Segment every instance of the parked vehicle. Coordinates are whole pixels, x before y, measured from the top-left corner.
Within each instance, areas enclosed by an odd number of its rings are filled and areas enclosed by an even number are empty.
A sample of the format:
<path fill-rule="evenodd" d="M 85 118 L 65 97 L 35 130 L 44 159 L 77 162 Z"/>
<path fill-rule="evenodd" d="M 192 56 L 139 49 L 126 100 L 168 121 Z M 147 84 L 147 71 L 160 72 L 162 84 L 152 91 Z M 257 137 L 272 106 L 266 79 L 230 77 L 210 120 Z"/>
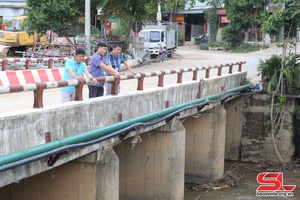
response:
<path fill-rule="evenodd" d="M 199 36 L 194 38 L 194 42 L 195 40 L 194 44 L 197 45 L 202 43 L 205 42 L 205 34 L 203 34 L 199 35 Z"/>
<path fill-rule="evenodd" d="M 156 48 L 158 43 L 161 44 L 163 49 L 165 49 L 165 53 L 168 57 L 172 57 L 174 54 L 174 52 L 178 45 L 178 41 L 177 24 L 168 22 L 169 23 L 162 23 L 160 26 L 159 24 L 145 25 L 139 33 L 139 37 L 143 37 L 144 39 L 144 48 L 148 50 L 148 48 L 152 57 L 155 56 L 157 57 L 159 54 L 159 49 Z"/>
<path fill-rule="evenodd" d="M 26 22 L 27 16 L 18 16 L 14 18 L 13 17 L 12 21 L 9 26 L 4 29 L 5 30 L 0 30 L 0 44 L 8 47 L 4 48 L 3 48 L 1 53 L 9 56 L 13 56 L 15 55 L 15 51 L 24 51 L 30 46 L 32 46 L 37 42 L 45 43 L 47 40 L 45 36 L 40 36 L 39 34 L 35 33 L 31 35 L 30 35 L 26 32 L 27 26 Z"/>
<path fill-rule="evenodd" d="M 61 44 L 63 40 L 67 37 L 75 37 L 76 42 L 81 40 L 85 41 L 84 30 L 84 24 L 81 23 L 67 30 L 53 30 L 52 33 L 49 29 L 45 35 L 40 35 L 34 32 L 31 36 L 27 32 L 28 27 L 27 22 L 28 16 L 17 16 L 11 20 L 10 25 L 3 30 L 0 30 L 0 44 L 5 46 L 0 53 L 0 56 L 16 56 L 16 52 L 26 52 L 30 47 L 34 47 L 36 43 L 42 44 L 43 45 L 47 44 L 51 37 L 51 43 L 57 42 Z M 99 38 L 102 36 L 100 31 L 95 27 L 91 25 L 91 36 L 94 37 Z M 90 50 L 93 54 L 94 49 Z M 71 41 L 67 41 L 68 44 Z"/>

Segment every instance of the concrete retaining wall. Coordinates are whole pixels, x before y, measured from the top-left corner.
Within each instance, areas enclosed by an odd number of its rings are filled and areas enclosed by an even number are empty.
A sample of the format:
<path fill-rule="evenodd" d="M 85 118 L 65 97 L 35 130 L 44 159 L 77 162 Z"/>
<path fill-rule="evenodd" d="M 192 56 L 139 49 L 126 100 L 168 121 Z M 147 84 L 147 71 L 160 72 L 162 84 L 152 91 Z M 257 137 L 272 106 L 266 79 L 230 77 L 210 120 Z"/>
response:
<path fill-rule="evenodd" d="M 256 95 L 242 97 L 231 101 L 226 105 L 227 115 L 226 151 L 226 159 L 235 160 L 239 160 L 249 162 L 258 162 L 262 160 L 279 161 L 275 152 L 270 130 L 270 125 L 267 123 L 270 118 L 270 100 L 269 95 L 262 95 L 258 94 Z M 288 100 L 283 114 L 283 121 L 280 125 L 279 131 L 275 136 L 275 140 L 279 151 L 285 162 L 291 161 L 295 148 L 293 142 L 293 120 L 292 116 L 294 108 L 294 100 Z"/>

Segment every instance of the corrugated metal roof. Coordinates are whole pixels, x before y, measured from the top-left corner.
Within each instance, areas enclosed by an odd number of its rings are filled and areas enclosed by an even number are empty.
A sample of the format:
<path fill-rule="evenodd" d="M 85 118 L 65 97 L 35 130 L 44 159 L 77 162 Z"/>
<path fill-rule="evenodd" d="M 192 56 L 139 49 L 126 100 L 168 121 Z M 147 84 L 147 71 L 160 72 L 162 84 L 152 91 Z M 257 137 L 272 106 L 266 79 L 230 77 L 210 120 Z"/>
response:
<path fill-rule="evenodd" d="M 190 8 L 191 9 L 194 7 L 208 7 L 208 6 L 206 2 L 204 3 L 199 2 L 201 1 L 196 0 L 194 5 L 193 6 L 192 8 L 190 4 L 192 4 L 190 2 L 186 3 L 184 9 L 187 10 Z"/>
<path fill-rule="evenodd" d="M 204 13 L 205 10 L 203 9 L 192 9 L 188 10 L 181 10 L 177 11 L 177 14 L 200 14 Z"/>

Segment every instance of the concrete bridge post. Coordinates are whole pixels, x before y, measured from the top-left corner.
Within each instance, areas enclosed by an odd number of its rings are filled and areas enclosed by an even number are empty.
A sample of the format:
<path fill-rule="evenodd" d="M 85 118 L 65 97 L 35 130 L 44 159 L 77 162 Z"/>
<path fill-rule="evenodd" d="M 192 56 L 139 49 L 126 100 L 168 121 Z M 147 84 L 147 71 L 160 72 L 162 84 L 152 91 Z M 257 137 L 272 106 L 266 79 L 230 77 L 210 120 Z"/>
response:
<path fill-rule="evenodd" d="M 119 145 L 113 146 L 120 159 L 120 199 L 126 200 L 155 199 L 173 199 L 178 200 L 184 198 L 184 168 L 185 146 L 185 129 L 179 120 L 175 120 L 170 124 L 133 138 L 125 140 Z"/>
<path fill-rule="evenodd" d="M 12 199 L 31 200 L 42 200 L 73 199 L 96 200 L 101 200 L 105 199 L 114 200 L 119 200 L 119 160 L 112 148 L 102 148 L 97 152 L 89 154 L 69 163 L 57 167 L 37 175 L 28 178 L 16 183 L 0 188 L 1 199 L 14 200 Z"/>
<path fill-rule="evenodd" d="M 246 121 L 243 113 L 243 109 L 245 102 L 244 96 L 230 101 L 226 102 L 225 108 L 226 108 L 227 115 L 226 120 L 226 137 L 225 154 L 225 158 L 229 160 L 234 160 L 236 161 L 240 159 L 241 143 L 242 139 L 241 138 L 243 130 L 243 126 L 245 122 Z"/>
<path fill-rule="evenodd" d="M 185 182 L 199 182 L 197 183 L 205 182 L 209 180 L 214 180 L 222 178 L 224 173 L 225 143 L 226 121 L 226 110 L 221 107 L 216 107 L 212 109 L 199 114 L 188 119 L 183 123 L 186 129 L 186 148 L 185 171 Z"/>
<path fill-rule="evenodd" d="M 62 165 L 47 171 L 11 184 L 1 188 L 0 191 L 1 196 L 0 199 L 11 200 L 17 199 L 24 200 L 46 200 L 69 199 L 79 199 L 94 200 L 96 191 L 95 184 L 96 180 L 95 173 L 95 166 L 93 163 L 84 161 L 85 162 L 81 162 L 73 161 L 63 165 Z"/>
<path fill-rule="evenodd" d="M 92 199 L 99 200 L 106 199 L 115 200 L 119 200 L 119 158 L 111 147 L 103 147 L 96 152 L 83 157 L 77 160 L 80 162 L 91 162 L 94 166 L 94 172 L 95 180 L 90 183 L 91 187 L 95 187 L 95 197 Z"/>
<path fill-rule="evenodd" d="M 98 151 L 97 165 L 96 178 L 96 199 L 98 200 L 107 199 L 114 200 L 118 200 L 119 198 L 119 159 L 117 155 L 112 148 L 106 148 L 108 149 L 103 149 Z"/>

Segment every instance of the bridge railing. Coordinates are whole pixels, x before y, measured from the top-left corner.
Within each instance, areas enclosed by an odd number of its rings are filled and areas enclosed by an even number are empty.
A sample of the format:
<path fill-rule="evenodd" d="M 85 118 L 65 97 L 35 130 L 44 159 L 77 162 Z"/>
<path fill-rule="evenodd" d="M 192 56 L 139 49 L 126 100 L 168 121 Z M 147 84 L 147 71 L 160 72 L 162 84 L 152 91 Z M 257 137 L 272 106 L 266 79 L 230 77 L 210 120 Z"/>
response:
<path fill-rule="evenodd" d="M 170 70 L 164 70 L 152 72 L 138 73 L 135 75 L 131 74 L 127 75 L 123 75 L 119 77 L 110 76 L 102 77 L 95 77 L 98 82 L 112 82 L 113 84 L 111 95 L 118 95 L 118 85 L 119 81 L 133 79 L 138 79 L 137 90 L 144 90 L 144 82 L 145 78 L 150 77 L 158 77 L 158 87 L 164 87 L 164 77 L 167 75 L 177 74 L 177 83 L 183 83 L 183 74 L 189 72 L 193 72 L 192 80 L 198 80 L 198 71 L 205 71 L 205 78 L 210 79 L 210 74 L 212 69 L 217 69 L 217 76 L 222 76 L 222 68 L 228 68 L 228 74 L 233 74 L 233 67 L 237 65 L 237 71 L 242 73 L 242 65 L 246 63 L 247 62 L 243 61 L 232 63 L 214 65 L 210 65 L 199 67 L 182 68 Z M 49 89 L 58 88 L 69 86 L 75 86 L 76 90 L 75 97 L 75 101 L 83 101 L 83 85 L 91 83 L 89 79 L 75 79 L 73 80 L 63 81 L 43 82 L 39 82 L 28 84 L 9 85 L 5 86 L 0 86 L 0 94 L 21 92 L 28 91 L 33 91 L 34 95 L 34 99 L 33 108 L 43 108 L 43 93 L 45 89 Z"/>
<path fill-rule="evenodd" d="M 42 58 L 8 58 L 0 59 L 0 63 L 2 67 L 2 71 L 7 71 L 8 64 L 13 63 L 24 63 L 21 65 L 24 65 L 26 70 L 32 69 L 36 69 L 36 67 L 30 67 L 34 64 L 39 63 L 47 63 L 47 65 L 49 69 L 53 68 L 55 62 L 64 62 L 72 57 L 44 57 Z M 85 61 L 88 66 L 89 60 L 90 62 L 90 57 L 85 57 Z"/>

